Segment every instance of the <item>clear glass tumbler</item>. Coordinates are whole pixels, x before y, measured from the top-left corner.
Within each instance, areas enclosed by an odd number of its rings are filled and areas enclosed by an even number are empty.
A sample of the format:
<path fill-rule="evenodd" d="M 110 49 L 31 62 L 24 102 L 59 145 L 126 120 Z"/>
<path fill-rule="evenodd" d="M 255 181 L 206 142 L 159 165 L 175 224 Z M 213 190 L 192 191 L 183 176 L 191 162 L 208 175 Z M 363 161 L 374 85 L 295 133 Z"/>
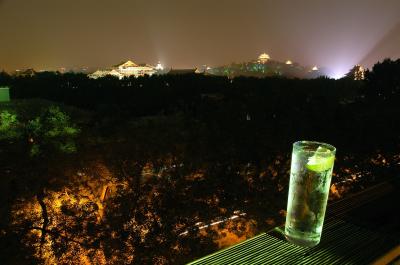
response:
<path fill-rule="evenodd" d="M 309 141 L 298 141 L 293 144 L 290 179 L 287 208 L 287 213 L 285 227 L 285 236 L 288 241 L 297 245 L 309 247 L 317 245 L 320 241 L 327 201 L 330 189 L 330 185 L 336 150 L 336 148 L 331 145 L 324 143 Z"/>

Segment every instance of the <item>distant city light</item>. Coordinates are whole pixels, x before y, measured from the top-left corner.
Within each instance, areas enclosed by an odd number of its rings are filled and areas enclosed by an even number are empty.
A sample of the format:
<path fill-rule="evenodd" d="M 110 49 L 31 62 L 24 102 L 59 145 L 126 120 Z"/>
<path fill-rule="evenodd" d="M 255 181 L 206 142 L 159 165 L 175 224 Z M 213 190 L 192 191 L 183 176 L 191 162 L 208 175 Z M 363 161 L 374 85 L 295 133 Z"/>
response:
<path fill-rule="evenodd" d="M 160 71 L 164 70 L 164 69 L 163 65 L 159 62 L 158 62 L 155 68 L 155 69 Z"/>
<path fill-rule="evenodd" d="M 293 64 L 291 60 L 287 60 L 286 63 L 288 65 L 292 65 Z"/>
<path fill-rule="evenodd" d="M 197 226 L 199 230 L 205 229 L 209 227 L 217 225 L 221 223 L 227 222 L 227 221 L 236 219 L 242 216 L 246 216 L 247 214 L 243 212 L 237 210 L 233 212 L 235 214 L 230 217 L 224 218 L 221 220 L 213 222 L 209 224 L 203 224 L 203 222 L 199 222 L 195 223 L 195 226 Z M 190 232 L 187 230 L 179 234 L 179 236 L 183 236 L 188 234 Z"/>
<path fill-rule="evenodd" d="M 349 66 L 346 64 L 341 64 L 343 65 L 339 65 L 334 68 L 333 68 L 327 73 L 331 78 L 338 79 L 342 78 L 346 76 L 353 78 L 355 80 L 361 80 L 365 79 L 365 69 L 362 65 L 357 64 L 349 70 Z"/>
<path fill-rule="evenodd" d="M 312 71 L 318 71 L 319 70 L 317 66 L 314 66 L 312 69 Z"/>
<path fill-rule="evenodd" d="M 339 79 L 344 77 L 348 71 L 349 70 L 344 70 L 347 69 L 343 67 L 339 68 L 341 67 L 334 69 L 331 70 L 333 71 L 330 71 L 329 76 L 334 79 Z"/>

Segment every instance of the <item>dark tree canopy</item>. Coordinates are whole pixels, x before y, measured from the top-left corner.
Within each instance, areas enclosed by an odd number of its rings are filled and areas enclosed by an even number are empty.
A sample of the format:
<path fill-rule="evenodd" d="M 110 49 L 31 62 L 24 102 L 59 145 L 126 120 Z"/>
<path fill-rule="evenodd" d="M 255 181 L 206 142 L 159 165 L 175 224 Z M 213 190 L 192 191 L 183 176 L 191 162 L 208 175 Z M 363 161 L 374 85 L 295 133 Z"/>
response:
<path fill-rule="evenodd" d="M 400 61 L 386 60 L 375 65 L 362 82 L 349 78 L 337 80 L 325 78 L 302 80 L 298 79 L 237 77 L 233 79 L 200 75 L 153 76 L 120 80 L 110 77 L 93 80 L 82 74 L 38 73 L 28 77 L 0 74 L 0 86 L 10 86 L 12 102 L 0 104 L 0 161 L 5 162 L 0 165 L 0 260 L 6 264 L 181 264 L 283 223 L 289 174 L 291 145 L 295 140 L 310 139 L 331 143 L 338 149 L 331 190 L 331 201 L 399 173 L 400 157 L 398 153 L 400 124 L 399 91 Z M 232 215 L 241 215 L 234 221 L 227 221 Z M 219 225 L 205 226 L 216 221 L 222 221 Z"/>

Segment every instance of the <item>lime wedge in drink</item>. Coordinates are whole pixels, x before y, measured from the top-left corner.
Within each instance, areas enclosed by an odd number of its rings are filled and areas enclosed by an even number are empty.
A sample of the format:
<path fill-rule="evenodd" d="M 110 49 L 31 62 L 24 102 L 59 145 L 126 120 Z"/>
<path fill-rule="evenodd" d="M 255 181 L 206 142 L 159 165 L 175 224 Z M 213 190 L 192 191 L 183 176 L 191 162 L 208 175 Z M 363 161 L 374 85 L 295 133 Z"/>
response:
<path fill-rule="evenodd" d="M 306 168 L 312 171 L 317 172 L 321 172 L 329 169 L 333 166 L 334 160 L 334 156 L 332 155 L 330 150 L 326 148 L 320 146 L 316 151 L 313 156 L 308 159 L 308 163 L 306 164 Z"/>

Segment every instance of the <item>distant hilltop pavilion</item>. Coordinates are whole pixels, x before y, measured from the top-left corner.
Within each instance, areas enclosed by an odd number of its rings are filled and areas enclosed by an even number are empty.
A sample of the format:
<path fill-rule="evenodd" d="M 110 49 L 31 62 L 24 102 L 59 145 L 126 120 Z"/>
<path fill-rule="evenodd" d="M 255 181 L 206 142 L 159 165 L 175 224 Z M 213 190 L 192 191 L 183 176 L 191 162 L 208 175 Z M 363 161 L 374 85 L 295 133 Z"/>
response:
<path fill-rule="evenodd" d="M 226 76 L 229 78 L 240 77 L 238 76 L 265 78 L 266 77 L 275 77 L 298 78 L 304 78 L 308 79 L 317 77 L 327 75 L 324 69 L 322 70 L 315 66 L 303 66 L 296 62 L 289 59 L 282 61 L 276 60 L 267 53 L 263 52 L 255 59 L 245 62 L 233 62 L 233 63 L 205 69 L 205 74 L 209 75 Z"/>
<path fill-rule="evenodd" d="M 105 70 L 98 70 L 88 75 L 91 78 L 95 79 L 103 77 L 108 75 L 117 77 L 121 79 L 125 77 L 129 77 L 133 76 L 136 77 L 143 76 L 147 75 L 150 76 L 156 73 L 160 70 L 160 67 L 162 67 L 160 63 L 155 67 L 151 65 L 147 64 L 137 64 L 130 60 L 128 60 L 112 67 L 112 68 Z"/>
<path fill-rule="evenodd" d="M 270 56 L 268 54 L 264 53 L 262 53 L 258 58 L 258 62 L 263 64 L 267 63 L 270 59 Z"/>

